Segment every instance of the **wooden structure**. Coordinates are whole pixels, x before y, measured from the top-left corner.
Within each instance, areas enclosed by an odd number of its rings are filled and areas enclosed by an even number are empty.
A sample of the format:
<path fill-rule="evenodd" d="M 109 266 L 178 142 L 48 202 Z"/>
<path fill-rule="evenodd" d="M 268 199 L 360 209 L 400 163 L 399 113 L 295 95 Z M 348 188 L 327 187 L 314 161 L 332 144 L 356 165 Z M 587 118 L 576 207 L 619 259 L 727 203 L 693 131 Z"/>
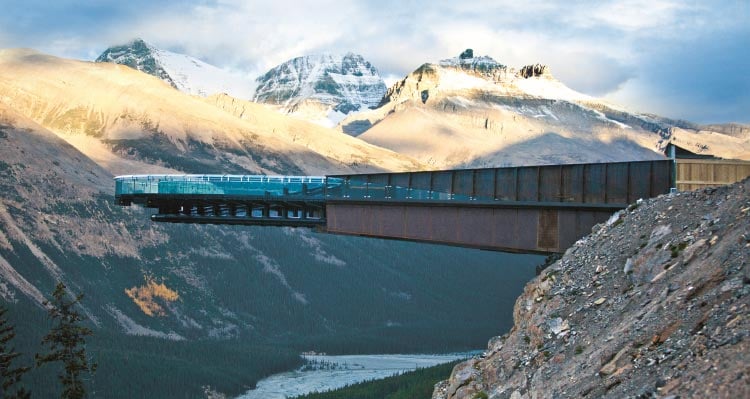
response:
<path fill-rule="evenodd" d="M 676 171 L 677 177 L 676 186 L 679 191 L 686 191 L 734 183 L 744 179 L 750 175 L 750 162 L 738 160 L 714 159 L 684 159 L 678 158 L 676 161 Z"/>

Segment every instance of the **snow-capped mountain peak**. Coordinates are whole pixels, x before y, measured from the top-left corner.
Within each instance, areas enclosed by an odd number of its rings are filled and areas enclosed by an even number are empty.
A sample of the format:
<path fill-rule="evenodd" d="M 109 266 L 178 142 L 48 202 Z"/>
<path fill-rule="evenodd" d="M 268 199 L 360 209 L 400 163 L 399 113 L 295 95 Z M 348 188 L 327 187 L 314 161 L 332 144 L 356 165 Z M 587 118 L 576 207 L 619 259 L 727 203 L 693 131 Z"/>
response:
<path fill-rule="evenodd" d="M 316 122 L 323 125 L 334 126 L 349 113 L 374 108 L 379 104 L 386 91 L 386 87 L 376 68 L 360 55 L 349 52 L 343 55 L 321 54 L 294 58 L 271 69 L 256 80 L 258 85 L 253 101 L 270 104 L 278 107 L 281 111 Z"/>
<path fill-rule="evenodd" d="M 589 101 L 593 98 L 569 88 L 552 76 L 549 66 L 538 64 L 530 64 L 517 69 L 508 67 L 487 56 L 474 56 L 473 50 L 468 49 L 456 57 L 441 60 L 436 63 L 428 63 L 424 64 L 388 89 L 383 103 L 400 103 L 412 100 L 418 100 L 424 103 L 430 99 L 441 98 L 446 95 L 454 95 L 456 91 L 467 91 L 492 95 L 507 96 L 530 97 L 571 101 Z"/>
<path fill-rule="evenodd" d="M 140 71 L 156 76 L 182 92 L 205 97 L 216 93 L 226 93 L 235 97 L 249 99 L 254 95 L 255 83 L 250 79 L 230 73 L 193 57 L 157 48 L 141 39 L 136 39 L 126 44 L 111 47 L 104 51 L 95 61 L 100 62 L 111 62 L 129 66 Z"/>

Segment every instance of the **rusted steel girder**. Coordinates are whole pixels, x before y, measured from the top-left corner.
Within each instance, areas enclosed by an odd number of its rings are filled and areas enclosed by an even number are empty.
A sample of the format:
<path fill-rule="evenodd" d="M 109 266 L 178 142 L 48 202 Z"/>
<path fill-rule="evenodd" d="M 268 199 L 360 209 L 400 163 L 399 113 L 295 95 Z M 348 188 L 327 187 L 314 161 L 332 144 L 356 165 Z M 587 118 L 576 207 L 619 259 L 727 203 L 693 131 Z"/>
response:
<path fill-rule="evenodd" d="M 362 203 L 332 202 L 327 204 L 327 220 L 324 232 L 330 233 L 417 241 L 510 252 L 556 253 L 563 252 L 577 240 L 586 235 L 595 224 L 606 221 L 615 209 L 611 208 L 578 208 L 510 207 L 464 205 L 452 203 L 437 207 L 433 204 Z"/>

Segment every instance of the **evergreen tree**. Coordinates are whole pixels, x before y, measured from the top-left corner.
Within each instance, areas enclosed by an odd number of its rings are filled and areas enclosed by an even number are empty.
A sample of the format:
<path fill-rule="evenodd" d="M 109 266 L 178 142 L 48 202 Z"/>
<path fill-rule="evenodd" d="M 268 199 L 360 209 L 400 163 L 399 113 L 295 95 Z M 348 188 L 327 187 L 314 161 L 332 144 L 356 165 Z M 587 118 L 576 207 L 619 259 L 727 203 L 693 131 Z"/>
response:
<path fill-rule="evenodd" d="M 36 355 L 37 365 L 40 366 L 47 363 L 62 362 L 65 371 L 57 375 L 63 386 L 62 399 L 79 399 L 84 397 L 86 393 L 82 376 L 83 372 L 92 373 L 96 370 L 96 363 L 89 363 L 85 350 L 85 338 L 93 334 L 92 330 L 80 324 L 84 319 L 82 315 L 75 310 L 75 306 L 82 300 L 83 294 L 78 295 L 73 300 L 69 300 L 66 291 L 66 286 L 60 281 L 53 292 L 53 302 L 45 301 L 45 305 L 49 307 L 49 315 L 54 324 L 49 333 L 43 338 L 42 345 L 48 345 L 49 353 Z"/>
<path fill-rule="evenodd" d="M 22 387 L 17 389 L 14 386 L 20 382 L 21 378 L 29 369 L 29 367 L 13 367 L 12 363 L 14 359 L 21 355 L 14 351 L 14 347 L 10 347 L 10 342 L 15 336 L 14 326 L 8 323 L 4 316 L 7 312 L 7 308 L 0 306 L 0 374 L 2 385 L 0 394 L 3 398 L 28 399 L 31 394 Z"/>

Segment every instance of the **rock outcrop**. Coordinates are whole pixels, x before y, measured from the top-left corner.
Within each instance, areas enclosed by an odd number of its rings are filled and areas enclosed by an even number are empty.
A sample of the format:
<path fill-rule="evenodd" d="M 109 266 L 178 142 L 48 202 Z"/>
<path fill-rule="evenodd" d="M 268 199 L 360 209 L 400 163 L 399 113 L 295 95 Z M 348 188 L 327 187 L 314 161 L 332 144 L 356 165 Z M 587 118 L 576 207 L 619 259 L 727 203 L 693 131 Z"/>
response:
<path fill-rule="evenodd" d="M 560 259 L 529 283 L 515 305 L 514 326 L 508 334 L 490 340 L 487 351 L 479 357 L 457 365 L 449 379 L 436 385 L 433 399 L 480 398 L 685 398 L 694 397 L 731 398 L 750 397 L 750 183 L 750 179 L 730 186 L 670 194 L 637 203 L 615 214 L 606 224 L 595 226 L 592 234 L 580 240 Z"/>
<path fill-rule="evenodd" d="M 521 68 L 518 75 L 526 79 L 528 78 L 540 76 L 550 73 L 549 68 L 545 65 L 537 64 L 532 65 L 527 65 Z"/>
<path fill-rule="evenodd" d="M 125 65 L 137 70 L 159 78 L 168 84 L 177 89 L 178 87 L 169 74 L 164 69 L 155 56 L 155 51 L 154 47 L 146 43 L 143 39 L 137 38 L 128 43 L 107 48 L 100 56 L 96 58 L 95 62 L 107 62 Z"/>
<path fill-rule="evenodd" d="M 472 49 L 467 49 L 457 57 L 440 60 L 438 66 L 445 68 L 452 68 L 463 72 L 490 79 L 498 82 L 505 77 L 508 71 L 508 67 L 500 63 L 488 56 L 479 56 L 475 57 Z"/>

